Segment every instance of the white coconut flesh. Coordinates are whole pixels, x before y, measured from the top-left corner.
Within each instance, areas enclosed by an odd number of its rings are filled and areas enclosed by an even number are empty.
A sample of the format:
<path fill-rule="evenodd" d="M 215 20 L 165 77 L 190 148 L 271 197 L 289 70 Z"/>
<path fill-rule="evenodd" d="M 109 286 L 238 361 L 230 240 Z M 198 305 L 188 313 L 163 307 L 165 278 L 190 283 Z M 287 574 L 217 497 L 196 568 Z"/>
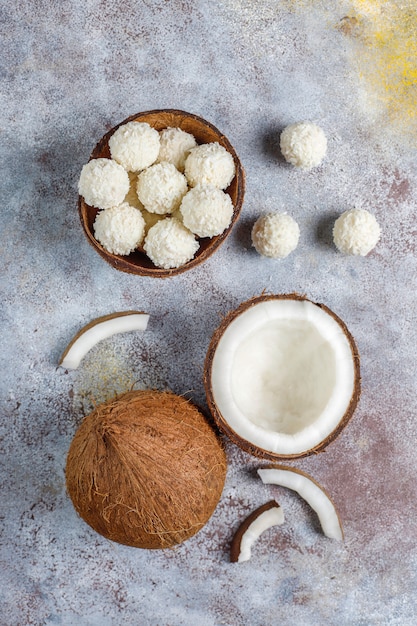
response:
<path fill-rule="evenodd" d="M 141 312 L 122 312 L 99 318 L 88 324 L 75 336 L 66 349 L 60 361 L 59 365 L 66 369 L 77 369 L 85 355 L 99 342 L 116 334 L 134 331 L 142 331 L 146 330 L 149 319 L 149 315 Z"/>
<path fill-rule="evenodd" d="M 249 526 L 242 536 L 240 543 L 240 550 L 238 559 L 238 563 L 250 560 L 251 556 L 251 552 L 253 545 L 263 533 L 273 527 L 284 523 L 284 514 L 282 508 L 278 505 L 261 513 Z"/>
<path fill-rule="evenodd" d="M 306 475 L 302 473 L 296 472 L 288 468 L 272 468 L 268 469 L 258 469 L 258 473 L 261 479 L 264 484 L 273 484 L 288 488 L 298 493 L 310 506 L 315 511 L 318 516 L 323 532 L 327 537 L 338 540 L 343 540 L 343 533 L 339 518 L 334 504 L 326 493 L 316 482 Z"/>
<path fill-rule="evenodd" d="M 355 366 L 351 344 L 341 325 L 322 308 L 307 300 L 269 299 L 252 306 L 233 319 L 219 340 L 214 354 L 211 372 L 211 388 L 215 404 L 223 419 L 240 438 L 263 450 L 279 455 L 298 455 L 313 449 L 336 429 L 350 404 L 355 386 Z"/>

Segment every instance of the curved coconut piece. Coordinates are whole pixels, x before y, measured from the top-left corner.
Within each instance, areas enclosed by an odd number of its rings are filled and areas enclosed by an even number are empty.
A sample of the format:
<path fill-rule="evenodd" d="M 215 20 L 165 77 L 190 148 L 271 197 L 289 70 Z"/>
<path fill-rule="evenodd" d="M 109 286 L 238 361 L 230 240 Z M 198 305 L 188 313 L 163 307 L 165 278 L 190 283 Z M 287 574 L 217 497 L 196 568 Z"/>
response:
<path fill-rule="evenodd" d="M 273 484 L 288 488 L 298 493 L 310 506 L 317 514 L 324 534 L 330 538 L 338 540 L 343 540 L 343 531 L 341 521 L 335 505 L 324 488 L 309 475 L 297 469 L 285 466 L 276 466 L 270 468 L 262 469 L 258 469 L 258 474 L 264 484 Z"/>
<path fill-rule="evenodd" d="M 245 172 L 236 151 L 226 136 L 211 123 L 194 114 L 174 109 L 159 109 L 134 114 L 126 119 L 106 133 L 98 143 L 89 158 L 110 158 L 110 152 L 108 142 L 111 136 L 117 129 L 121 125 L 132 121 L 145 122 L 159 131 L 169 127 L 177 127 L 193 135 L 198 144 L 217 142 L 225 148 L 232 156 L 235 164 L 236 174 L 225 192 L 230 196 L 234 209 L 231 222 L 227 229 L 219 235 L 212 238 L 205 238 L 199 239 L 200 246 L 193 259 L 178 268 L 166 269 L 156 267 L 148 257 L 144 254 L 143 249 L 137 249 L 127 256 L 116 255 L 109 252 L 95 239 L 93 226 L 98 209 L 86 204 L 83 198 L 79 195 L 78 208 L 81 223 L 85 234 L 89 242 L 102 258 L 118 270 L 133 274 L 162 278 L 167 278 L 182 273 L 199 265 L 209 258 L 227 238 L 238 219 L 241 211 L 245 192 Z"/>
<path fill-rule="evenodd" d="M 317 304 L 298 294 L 264 295 L 245 302 L 226 316 L 213 336 L 206 356 L 204 378 L 208 406 L 220 429 L 235 443 L 250 454 L 273 460 L 298 458 L 319 452 L 335 439 L 351 418 L 360 397 L 360 361 L 355 341 L 343 321 L 325 305 Z"/>
<path fill-rule="evenodd" d="M 154 549 L 171 547 L 184 541 L 199 531 L 211 516 L 217 505 L 223 489 L 226 473 L 226 455 L 218 436 L 201 411 L 185 398 L 172 393 L 144 390 L 128 392 L 99 406 L 85 418 L 77 430 L 69 448 L 66 464 L 66 486 L 76 511 L 96 532 L 113 541 L 139 548 Z"/>
<path fill-rule="evenodd" d="M 231 544 L 230 557 L 232 562 L 242 562 L 250 560 L 252 546 L 262 533 L 274 526 L 283 524 L 284 520 L 284 514 L 282 509 L 276 501 L 272 500 L 252 512 L 244 521 L 238 529 L 235 534 Z"/>
<path fill-rule="evenodd" d="M 67 369 L 77 369 L 81 361 L 88 352 L 99 342 L 115 334 L 139 330 L 146 330 L 149 318 L 149 315 L 141 312 L 133 311 L 127 311 L 125 312 L 119 312 L 97 318 L 89 323 L 80 330 L 71 341 L 65 350 L 59 362 L 60 366 Z"/>

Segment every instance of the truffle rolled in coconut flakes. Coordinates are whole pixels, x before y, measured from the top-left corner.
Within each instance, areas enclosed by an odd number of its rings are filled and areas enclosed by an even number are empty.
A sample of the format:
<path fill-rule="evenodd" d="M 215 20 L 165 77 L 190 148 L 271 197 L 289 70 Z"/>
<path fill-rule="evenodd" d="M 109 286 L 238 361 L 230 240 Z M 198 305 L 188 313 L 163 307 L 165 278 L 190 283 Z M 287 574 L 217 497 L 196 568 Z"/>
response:
<path fill-rule="evenodd" d="M 145 221 L 139 210 L 126 203 L 123 203 L 118 206 L 107 209 L 98 213 L 93 225 L 95 237 L 104 248 L 113 254 L 124 255 L 128 255 L 142 243 L 145 232 Z"/>
<path fill-rule="evenodd" d="M 190 150 L 196 146 L 196 141 L 193 135 L 178 128 L 169 127 L 160 131 L 160 149 L 157 162 L 168 162 L 173 164 L 180 172 L 184 171 L 185 162 Z"/>
<path fill-rule="evenodd" d="M 184 225 L 192 232 L 199 237 L 212 237 L 221 234 L 230 225 L 233 215 L 233 205 L 230 196 L 219 189 L 212 185 L 197 185 L 186 193 L 182 200 L 180 207 L 180 211 Z"/>
<path fill-rule="evenodd" d="M 345 254 L 359 256 L 366 256 L 377 245 L 381 234 L 379 225 L 375 217 L 370 213 L 363 209 L 351 209 L 341 214 L 334 224 L 333 233 L 334 242 L 339 251 Z"/>
<path fill-rule="evenodd" d="M 306 121 L 296 123 L 286 127 L 281 134 L 280 139 L 280 145 L 281 151 L 286 161 L 301 169 L 310 170 L 320 165 L 326 154 L 327 150 L 327 140 L 323 130 L 313 122 Z"/>
<path fill-rule="evenodd" d="M 99 158 L 97 159 L 92 159 L 86 164 L 82 168 L 78 185 L 78 191 L 88 205 L 100 209 L 106 209 L 120 204 L 124 199 L 129 190 L 130 183 L 128 174 L 123 167 L 113 160 L 105 158 Z"/>
<path fill-rule="evenodd" d="M 168 217 L 159 221 L 153 226 L 149 230 L 145 238 L 144 250 L 155 266 L 166 269 L 175 268 L 180 267 L 192 259 L 199 248 L 199 244 L 195 237 L 177 218 L 172 217 Z"/>
<path fill-rule="evenodd" d="M 263 256 L 272 258 L 281 259 L 286 258 L 290 253 L 294 251 L 298 244 L 300 232 L 297 222 L 290 216 L 286 214 L 276 213 L 272 213 L 260 217 L 255 223 L 251 231 L 252 242 L 257 252 Z"/>
<path fill-rule="evenodd" d="M 158 157 L 160 146 L 160 142 L 159 133 L 146 122 L 141 122 L 131 121 L 117 128 L 117 129 L 110 138 L 108 142 L 109 147 L 112 158 L 123 166 L 127 171 L 136 172 L 140 171 L 148 167 L 154 163 Z"/>
<path fill-rule="evenodd" d="M 83 420 L 72 441 L 66 463 L 66 485 L 76 511 L 94 530 L 110 540 L 134 547 L 152 549 L 171 547 L 184 541 L 199 531 L 210 518 L 221 496 L 226 474 L 226 456 L 218 437 L 201 412 L 187 400 L 170 392 L 132 391 L 99 406 Z"/>
<path fill-rule="evenodd" d="M 199 184 L 210 184 L 221 189 L 226 189 L 234 178 L 235 174 L 235 166 L 233 157 L 226 149 L 217 142 L 202 144 L 192 149 L 185 162 L 184 172 L 190 186 L 194 187 Z"/>
<path fill-rule="evenodd" d="M 136 187 L 138 198 L 148 212 L 160 214 L 169 214 L 175 211 L 179 206 L 183 197 L 187 191 L 187 181 L 184 175 L 179 172 L 172 163 L 163 162 L 151 166 L 139 174 Z"/>

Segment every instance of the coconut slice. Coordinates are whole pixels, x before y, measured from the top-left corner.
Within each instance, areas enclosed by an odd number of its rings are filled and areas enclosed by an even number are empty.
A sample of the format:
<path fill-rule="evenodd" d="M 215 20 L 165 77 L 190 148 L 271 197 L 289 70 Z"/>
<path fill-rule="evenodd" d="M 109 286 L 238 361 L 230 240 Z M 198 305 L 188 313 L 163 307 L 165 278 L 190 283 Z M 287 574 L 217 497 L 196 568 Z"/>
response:
<path fill-rule="evenodd" d="M 269 459 L 297 458 L 321 450 L 340 433 L 352 416 L 360 395 L 359 355 L 354 340 L 343 321 L 326 306 L 314 303 L 297 294 L 262 296 L 245 302 L 235 311 L 226 316 L 211 340 L 205 363 L 205 383 L 208 405 L 219 427 L 237 444 L 249 453 Z"/>
<path fill-rule="evenodd" d="M 242 562 L 250 560 L 252 546 L 262 533 L 274 526 L 283 524 L 284 520 L 284 514 L 282 509 L 277 502 L 273 500 L 265 504 L 254 511 L 246 518 L 236 532 L 232 541 L 230 557 L 232 562 Z"/>
<path fill-rule="evenodd" d="M 132 311 L 124 311 L 115 313 L 97 318 L 81 329 L 71 341 L 64 352 L 59 362 L 60 366 L 67 369 L 77 369 L 84 356 L 99 342 L 110 337 L 115 334 L 138 330 L 146 330 L 149 318 L 149 315 L 142 312 Z"/>
<path fill-rule="evenodd" d="M 258 473 L 261 479 L 264 484 L 272 484 L 282 486 L 297 492 L 311 507 L 317 513 L 323 532 L 327 537 L 338 540 L 343 540 L 343 531 L 339 515 L 333 502 L 325 489 L 310 476 L 300 470 L 285 466 L 278 466 L 264 469 L 258 469 Z"/>

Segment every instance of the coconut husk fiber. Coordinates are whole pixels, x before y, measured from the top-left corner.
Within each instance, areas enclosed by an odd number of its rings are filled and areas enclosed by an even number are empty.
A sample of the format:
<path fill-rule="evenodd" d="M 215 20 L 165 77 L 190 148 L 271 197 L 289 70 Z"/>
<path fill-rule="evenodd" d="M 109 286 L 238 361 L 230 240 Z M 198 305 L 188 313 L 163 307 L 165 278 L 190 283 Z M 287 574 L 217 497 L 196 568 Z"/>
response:
<path fill-rule="evenodd" d="M 217 435 L 200 410 L 187 400 L 170 392 L 131 391 L 99 406 L 83 420 L 70 446 L 66 466 L 66 479 L 67 489 L 77 512 L 94 530 L 111 540 L 131 546 L 151 549 L 171 547 L 182 542 L 200 530 L 211 516 L 221 496 L 226 474 L 226 459 L 224 450 Z"/>

